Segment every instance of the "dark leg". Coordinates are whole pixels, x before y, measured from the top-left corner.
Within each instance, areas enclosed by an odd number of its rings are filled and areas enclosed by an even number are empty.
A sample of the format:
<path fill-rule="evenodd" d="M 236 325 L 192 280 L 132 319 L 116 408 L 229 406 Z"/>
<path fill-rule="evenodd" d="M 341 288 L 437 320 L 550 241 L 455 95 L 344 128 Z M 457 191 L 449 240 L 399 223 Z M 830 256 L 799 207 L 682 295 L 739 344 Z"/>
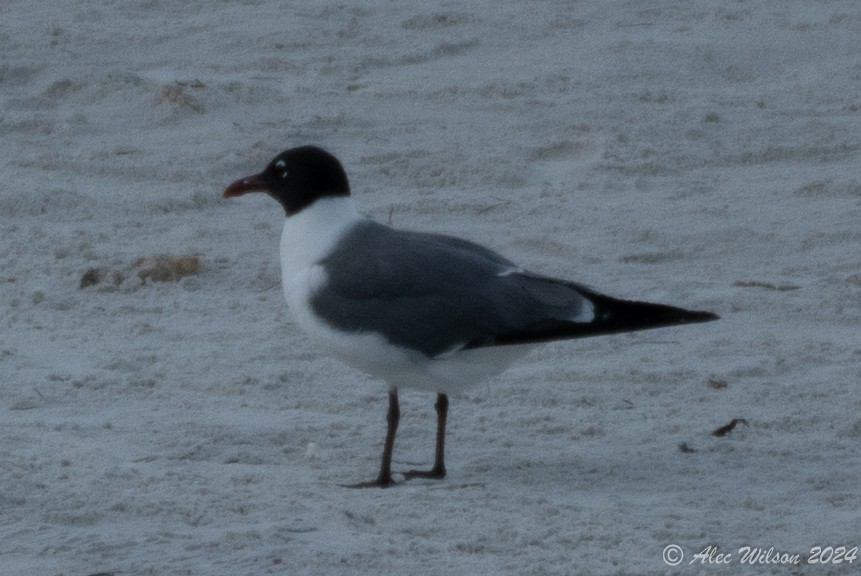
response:
<path fill-rule="evenodd" d="M 441 479 L 445 477 L 446 473 L 444 461 L 444 451 L 445 435 L 448 407 L 448 399 L 445 394 L 439 393 L 435 405 L 438 421 L 436 437 L 435 456 L 435 460 L 433 468 L 428 471 L 422 471 L 412 470 L 405 473 L 405 479 L 422 478 Z"/>
<path fill-rule="evenodd" d="M 387 430 L 379 475 L 375 481 L 365 482 L 347 486 L 353 488 L 386 487 L 390 486 L 394 484 L 391 473 L 391 463 L 395 438 L 397 429 L 399 423 L 400 413 L 397 388 L 391 388 L 388 393 L 389 405 L 387 416 Z"/>

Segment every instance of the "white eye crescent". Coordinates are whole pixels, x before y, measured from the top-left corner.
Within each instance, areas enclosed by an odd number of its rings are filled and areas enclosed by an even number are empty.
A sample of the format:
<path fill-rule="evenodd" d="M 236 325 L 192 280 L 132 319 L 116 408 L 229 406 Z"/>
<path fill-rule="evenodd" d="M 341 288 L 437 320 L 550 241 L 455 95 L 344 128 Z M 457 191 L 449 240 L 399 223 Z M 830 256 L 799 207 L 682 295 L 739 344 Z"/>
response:
<path fill-rule="evenodd" d="M 286 168 L 286 162 L 283 160 L 278 160 L 275 164 L 275 168 L 282 171 L 281 172 L 280 176 L 282 180 L 286 180 L 289 176 L 289 172 Z"/>

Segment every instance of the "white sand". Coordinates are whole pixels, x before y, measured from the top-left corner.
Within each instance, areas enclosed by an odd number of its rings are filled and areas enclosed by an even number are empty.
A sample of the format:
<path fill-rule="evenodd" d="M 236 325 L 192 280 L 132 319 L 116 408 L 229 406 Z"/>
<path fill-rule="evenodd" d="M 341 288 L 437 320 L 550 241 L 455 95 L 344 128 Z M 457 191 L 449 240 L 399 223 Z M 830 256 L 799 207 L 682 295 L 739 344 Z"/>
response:
<path fill-rule="evenodd" d="M 628 2 L 349 3 L 125 1 L 113 2 L 5 0 L 0 18 L 0 238 L 0 575 L 17 575 L 504 574 L 856 574 L 861 558 L 851 565 L 748 566 L 740 564 L 739 546 L 754 546 L 807 556 L 813 546 L 861 546 L 861 11 L 856 1 Z M 278 288 L 279 205 L 262 196 L 222 201 L 223 185 L 257 169 L 284 148 L 307 143 L 322 144 L 342 158 L 364 213 L 403 227 L 448 232 L 488 244 L 529 269 L 583 282 L 612 294 L 717 311 L 721 322 L 548 345 L 508 372 L 451 402 L 447 480 L 410 482 L 393 489 L 356 491 L 338 485 L 374 477 L 384 432 L 384 385 L 318 354 L 294 325 Z M 431 464 L 434 428 L 433 395 L 404 391 L 395 469 Z M 202 269 L 177 281 L 142 284 L 131 263 L 156 254 L 199 255 Z M 731 568 L 687 563 L 709 544 L 733 555 Z M 93 267 L 122 277 L 80 290 L 80 278 Z M 677 569 L 660 557 L 668 544 L 680 545 L 687 557 Z M 735 417 L 749 421 L 721 439 L 709 433 Z"/>

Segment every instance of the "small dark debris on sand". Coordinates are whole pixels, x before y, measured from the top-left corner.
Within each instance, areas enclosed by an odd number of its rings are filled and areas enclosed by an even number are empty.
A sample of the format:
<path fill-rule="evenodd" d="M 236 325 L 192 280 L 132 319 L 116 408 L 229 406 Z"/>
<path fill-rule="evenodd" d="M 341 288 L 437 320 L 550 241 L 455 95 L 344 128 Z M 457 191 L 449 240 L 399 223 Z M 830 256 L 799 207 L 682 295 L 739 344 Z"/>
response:
<path fill-rule="evenodd" d="M 79 286 L 82 289 L 102 283 L 109 280 L 112 285 L 119 286 L 124 281 L 125 277 L 122 272 L 116 271 L 112 272 L 106 268 L 102 267 L 94 267 L 88 269 L 81 278 Z"/>
<path fill-rule="evenodd" d="M 726 436 L 729 432 L 733 431 L 738 424 L 743 424 L 747 426 L 748 422 L 742 418 L 734 418 L 727 424 L 715 429 L 712 433 L 713 436 L 720 437 Z"/>

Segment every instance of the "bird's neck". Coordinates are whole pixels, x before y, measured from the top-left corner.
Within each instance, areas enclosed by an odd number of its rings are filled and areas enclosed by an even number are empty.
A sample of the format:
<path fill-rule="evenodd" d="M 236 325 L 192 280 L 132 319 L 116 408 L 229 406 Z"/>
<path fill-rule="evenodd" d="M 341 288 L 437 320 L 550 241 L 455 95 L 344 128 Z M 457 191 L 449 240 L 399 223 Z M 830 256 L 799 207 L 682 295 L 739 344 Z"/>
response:
<path fill-rule="evenodd" d="M 283 273 L 288 276 L 315 264 L 326 257 L 333 249 L 342 236 L 361 219 L 352 198 L 348 196 L 320 198 L 299 212 L 286 218 L 282 232 L 280 249 Z"/>

